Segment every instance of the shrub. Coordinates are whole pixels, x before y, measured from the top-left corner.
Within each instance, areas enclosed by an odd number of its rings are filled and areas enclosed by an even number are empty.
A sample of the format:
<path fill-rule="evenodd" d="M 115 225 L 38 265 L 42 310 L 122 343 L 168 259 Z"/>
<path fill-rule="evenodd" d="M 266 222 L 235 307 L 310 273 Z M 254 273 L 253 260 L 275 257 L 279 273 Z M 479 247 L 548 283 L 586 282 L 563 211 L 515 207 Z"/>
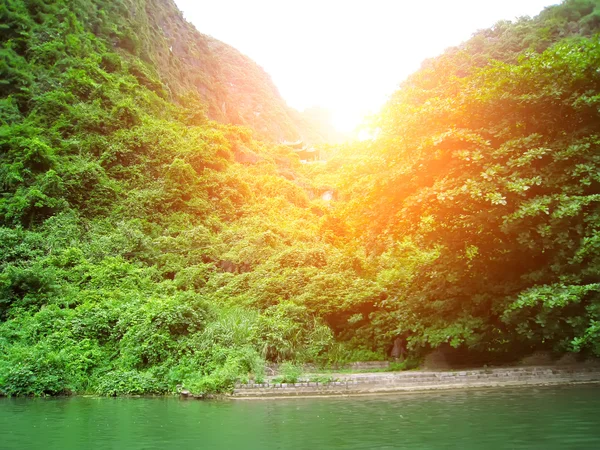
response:
<path fill-rule="evenodd" d="M 287 383 L 294 383 L 298 382 L 298 381 L 301 376 L 303 372 L 302 366 L 292 362 L 286 361 L 280 365 L 279 369 L 282 382 Z"/>
<path fill-rule="evenodd" d="M 139 395 L 157 393 L 164 393 L 168 391 L 165 386 L 161 386 L 154 376 L 148 372 L 140 372 L 133 370 L 128 371 L 118 370 L 114 370 L 106 373 L 99 377 L 93 389 L 94 392 L 100 395 L 110 396 L 125 395 Z"/>

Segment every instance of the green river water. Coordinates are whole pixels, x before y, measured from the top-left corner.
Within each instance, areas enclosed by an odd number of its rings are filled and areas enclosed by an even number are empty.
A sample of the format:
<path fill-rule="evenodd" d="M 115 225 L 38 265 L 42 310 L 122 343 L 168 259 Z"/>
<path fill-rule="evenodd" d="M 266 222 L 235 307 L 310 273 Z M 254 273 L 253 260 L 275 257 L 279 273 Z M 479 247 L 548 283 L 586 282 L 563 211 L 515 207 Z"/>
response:
<path fill-rule="evenodd" d="M 600 449 L 600 386 L 589 385 L 580 387 L 524 388 L 389 395 L 385 396 L 276 400 L 182 401 L 172 398 L 119 398 L 0 399 L 0 449 L 70 450 L 75 449 L 129 449 L 133 450 L 168 449 L 278 450 L 299 449 L 321 450 L 334 449 L 585 449 Z"/>

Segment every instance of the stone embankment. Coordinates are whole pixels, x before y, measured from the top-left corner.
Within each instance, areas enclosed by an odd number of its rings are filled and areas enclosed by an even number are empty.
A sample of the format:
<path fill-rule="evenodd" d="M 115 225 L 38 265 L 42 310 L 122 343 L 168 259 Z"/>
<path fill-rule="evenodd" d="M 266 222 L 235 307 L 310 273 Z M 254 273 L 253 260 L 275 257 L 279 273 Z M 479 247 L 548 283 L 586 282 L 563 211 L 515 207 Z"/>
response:
<path fill-rule="evenodd" d="M 373 394 L 393 392 L 464 388 L 474 388 L 531 385 L 551 385 L 600 382 L 600 366 L 553 367 L 541 366 L 539 367 L 521 367 L 452 371 L 419 371 L 342 374 L 331 374 L 333 381 L 326 382 L 308 381 L 293 383 L 268 383 L 238 385 L 232 394 L 232 398 L 245 398 L 317 396 L 365 394 Z"/>

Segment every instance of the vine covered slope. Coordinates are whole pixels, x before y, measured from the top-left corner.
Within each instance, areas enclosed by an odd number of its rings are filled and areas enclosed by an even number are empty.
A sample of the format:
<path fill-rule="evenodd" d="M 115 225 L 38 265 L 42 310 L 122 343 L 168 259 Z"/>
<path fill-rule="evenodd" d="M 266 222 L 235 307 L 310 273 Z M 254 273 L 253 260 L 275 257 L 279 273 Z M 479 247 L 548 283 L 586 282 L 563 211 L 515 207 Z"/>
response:
<path fill-rule="evenodd" d="M 301 137 L 315 140 L 282 101 L 267 74 L 239 52 L 194 30 L 169 0 L 5 0 L 0 7 L 0 395 L 52 395 L 74 393 L 112 395 L 174 392 L 179 384 L 195 392 L 226 392 L 238 380 L 264 378 L 267 363 L 282 362 L 291 374 L 299 363 L 333 364 L 361 360 L 381 360 L 407 353 L 398 368 L 414 367 L 425 354 L 440 348 L 456 361 L 511 362 L 540 349 L 560 355 L 570 351 L 582 358 L 600 355 L 600 39 L 600 3 L 596 0 L 568 0 L 532 18 L 503 22 L 431 60 L 402 84 L 374 122 L 372 140 L 336 146 L 327 163 L 301 164 L 293 150 L 272 141 Z"/>

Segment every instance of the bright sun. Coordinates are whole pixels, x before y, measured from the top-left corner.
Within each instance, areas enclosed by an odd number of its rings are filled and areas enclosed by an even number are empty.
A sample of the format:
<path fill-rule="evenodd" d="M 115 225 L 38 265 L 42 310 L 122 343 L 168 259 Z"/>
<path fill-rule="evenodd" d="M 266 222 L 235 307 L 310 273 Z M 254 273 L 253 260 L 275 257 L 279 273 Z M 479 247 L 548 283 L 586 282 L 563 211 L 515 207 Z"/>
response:
<path fill-rule="evenodd" d="M 364 116 L 378 110 L 403 79 L 418 68 L 423 59 L 435 56 L 448 47 L 468 39 L 474 31 L 491 26 L 499 20 L 537 14 L 545 6 L 555 4 L 559 0 L 505 0 L 501 2 L 483 2 L 479 0 L 432 0 L 428 2 L 411 2 L 394 0 L 344 1 L 305 0 L 301 2 L 282 2 L 278 0 L 223 0 L 216 2 L 199 2 L 195 0 L 175 0 L 184 14 L 202 33 L 209 34 L 233 46 L 252 58 L 270 74 L 280 92 L 289 105 L 300 111 L 318 105 L 331 111 L 334 125 L 341 131 L 350 132 L 359 124 Z"/>

